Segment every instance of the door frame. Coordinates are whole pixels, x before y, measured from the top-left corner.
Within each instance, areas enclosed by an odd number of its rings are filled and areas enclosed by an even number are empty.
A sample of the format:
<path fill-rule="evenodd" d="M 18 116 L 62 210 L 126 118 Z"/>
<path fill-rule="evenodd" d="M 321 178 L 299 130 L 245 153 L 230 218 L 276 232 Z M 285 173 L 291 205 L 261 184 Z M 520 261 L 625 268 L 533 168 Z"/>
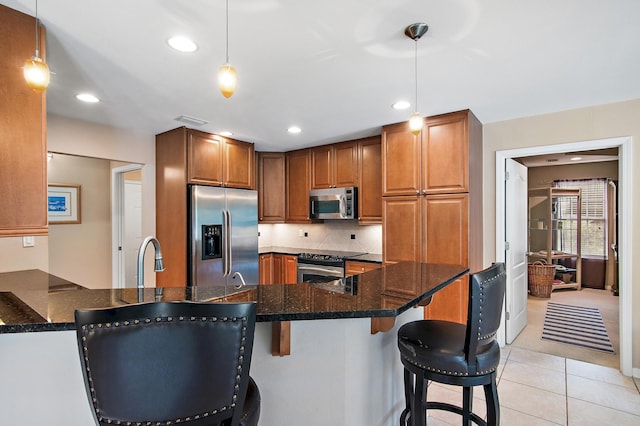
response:
<path fill-rule="evenodd" d="M 124 228 L 124 175 L 125 173 L 142 169 L 142 164 L 135 164 L 133 163 L 111 169 L 111 193 L 112 241 L 112 288 L 125 288 L 124 265 L 124 260 L 122 256 L 121 243 L 124 238 L 123 232 Z"/>
<path fill-rule="evenodd" d="M 633 233 L 632 212 L 632 197 L 633 191 L 632 168 L 632 138 L 629 136 L 578 142 L 496 151 L 496 262 L 504 262 L 506 257 L 505 250 L 506 237 L 505 232 L 505 208 L 506 204 L 505 189 L 505 175 L 506 159 L 539 155 L 618 147 L 618 169 L 619 191 L 618 195 L 619 209 L 619 286 L 620 290 L 619 305 L 620 357 L 620 370 L 625 376 L 633 376 L 633 339 L 632 272 L 631 267 L 633 258 L 631 242 Z M 497 340 L 502 346 L 505 342 L 505 318 L 503 314 Z"/>

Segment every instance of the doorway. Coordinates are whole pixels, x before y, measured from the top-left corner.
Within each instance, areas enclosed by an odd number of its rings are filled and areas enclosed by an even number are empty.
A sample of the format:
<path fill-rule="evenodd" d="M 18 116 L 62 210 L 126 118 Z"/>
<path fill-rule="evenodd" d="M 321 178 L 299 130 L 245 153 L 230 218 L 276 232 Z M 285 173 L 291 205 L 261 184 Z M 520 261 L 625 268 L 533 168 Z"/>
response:
<path fill-rule="evenodd" d="M 135 288 L 137 281 L 137 254 L 142 238 L 142 189 L 141 172 L 142 166 L 138 164 L 129 164 L 124 166 L 116 167 L 112 169 L 112 281 L 112 288 Z"/>
<path fill-rule="evenodd" d="M 631 160 L 630 150 L 631 146 L 631 137 L 624 137 L 591 141 L 516 149 L 496 152 L 496 261 L 504 262 L 506 258 L 506 248 L 511 235 L 507 235 L 505 209 L 509 201 L 506 197 L 505 184 L 505 173 L 507 160 L 519 157 L 610 148 L 618 147 L 620 208 L 619 225 L 620 233 L 619 277 L 621 297 L 619 301 L 620 349 L 620 368 L 623 374 L 628 376 L 632 376 L 632 320 L 631 245 L 630 237 L 632 228 L 630 204 L 632 197 Z M 502 346 L 505 342 L 506 319 L 507 315 L 503 315 L 501 328 L 498 338 Z M 508 281 L 507 292 L 513 295 L 514 289 L 509 287 L 514 284 Z"/>

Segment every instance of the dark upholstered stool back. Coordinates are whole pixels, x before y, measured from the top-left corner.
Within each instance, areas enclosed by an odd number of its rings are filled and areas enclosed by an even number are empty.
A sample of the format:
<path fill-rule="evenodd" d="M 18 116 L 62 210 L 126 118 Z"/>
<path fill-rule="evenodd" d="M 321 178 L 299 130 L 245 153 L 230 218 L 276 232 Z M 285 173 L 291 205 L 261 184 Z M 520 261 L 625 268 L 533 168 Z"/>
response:
<path fill-rule="evenodd" d="M 495 337 L 500 324 L 506 285 L 506 276 L 503 263 L 498 263 L 480 272 L 475 273 L 470 276 L 468 315 L 464 350 L 468 365 L 469 374 L 485 374 L 478 371 L 476 360 L 477 354 L 482 352 L 487 346 L 497 344 Z"/>
<path fill-rule="evenodd" d="M 403 325 L 398 331 L 398 346 L 404 367 L 405 395 L 406 406 L 401 416 L 400 425 L 422 426 L 426 424 L 426 410 L 435 409 L 450 411 L 462 415 L 462 424 L 466 425 L 471 421 L 481 424 L 499 425 L 499 406 L 496 381 L 496 371 L 500 357 L 500 349 L 495 337 L 500 324 L 506 281 L 504 264 L 498 263 L 482 271 L 472 274 L 469 279 L 469 291 L 468 316 L 466 324 L 435 320 L 426 320 L 414 321 Z M 427 381 L 432 381 L 463 387 L 463 406 L 459 407 L 448 403 L 427 401 Z M 472 412 L 473 386 L 483 385 L 487 404 L 487 422 Z"/>
<path fill-rule="evenodd" d="M 239 425 L 250 380 L 249 373 L 254 337 L 256 306 L 252 303 L 237 303 L 156 302 L 99 310 L 76 311 L 75 317 L 80 356 L 89 399 L 99 424 L 159 424 L 213 425 L 231 419 L 230 424 Z M 259 398 L 258 389 L 252 389 L 251 396 Z"/>

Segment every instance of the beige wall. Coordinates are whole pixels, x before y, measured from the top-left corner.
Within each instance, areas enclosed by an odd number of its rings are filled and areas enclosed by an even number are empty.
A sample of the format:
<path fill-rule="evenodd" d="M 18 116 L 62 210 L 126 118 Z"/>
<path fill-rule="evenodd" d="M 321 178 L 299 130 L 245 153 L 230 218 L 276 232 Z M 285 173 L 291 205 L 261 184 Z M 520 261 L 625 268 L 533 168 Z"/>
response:
<path fill-rule="evenodd" d="M 618 161 L 606 161 L 604 162 L 586 163 L 555 166 L 534 167 L 528 168 L 528 187 L 533 188 L 550 187 L 553 180 L 589 179 L 592 178 L 610 178 L 614 180 L 618 179 Z"/>
<path fill-rule="evenodd" d="M 56 154 L 48 162 L 48 178 L 50 183 L 59 183 L 81 185 L 81 224 L 49 224 L 49 273 L 90 288 L 107 288 L 111 286 L 111 198 L 110 194 L 111 180 L 110 160 Z"/>
<path fill-rule="evenodd" d="M 631 144 L 636 146 L 640 136 L 640 99 L 623 102 L 499 122 L 484 124 L 483 133 L 484 146 L 483 153 L 484 229 L 484 263 L 488 264 L 495 259 L 495 238 L 490 237 L 496 235 L 495 220 L 495 156 L 497 151 L 593 140 L 630 136 L 636 141 Z M 640 368 L 640 326 L 640 291 L 637 277 L 640 273 L 640 265 L 636 262 L 631 265 L 633 294 L 632 301 L 634 316 L 632 327 L 634 339 L 632 344 L 633 352 L 633 368 Z M 635 191 L 633 200 L 628 200 L 634 212 L 640 212 L 640 197 L 636 195 L 640 189 L 640 168 L 635 168 L 632 172 L 632 184 Z M 629 236 L 633 253 L 640 253 L 640 223 L 632 220 L 632 234 Z M 631 149 L 632 164 L 640 164 L 640 149 Z"/>

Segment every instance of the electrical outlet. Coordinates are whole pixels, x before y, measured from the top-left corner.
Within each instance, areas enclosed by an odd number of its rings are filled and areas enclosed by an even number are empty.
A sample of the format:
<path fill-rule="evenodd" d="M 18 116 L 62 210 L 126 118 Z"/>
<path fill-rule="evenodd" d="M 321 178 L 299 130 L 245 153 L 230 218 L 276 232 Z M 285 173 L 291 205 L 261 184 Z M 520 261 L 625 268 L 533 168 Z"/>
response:
<path fill-rule="evenodd" d="M 356 238 L 356 235 L 354 234 L 350 234 L 350 238 L 353 240 L 357 239 Z"/>
<path fill-rule="evenodd" d="M 34 247 L 35 245 L 35 237 L 33 236 L 23 236 L 23 241 L 22 243 L 23 247 Z"/>
<path fill-rule="evenodd" d="M 303 237 L 304 235 L 304 231 L 301 229 L 298 230 L 298 235 L 299 237 Z"/>
<path fill-rule="evenodd" d="M 304 232 L 304 237 L 308 237 L 308 232 Z"/>

